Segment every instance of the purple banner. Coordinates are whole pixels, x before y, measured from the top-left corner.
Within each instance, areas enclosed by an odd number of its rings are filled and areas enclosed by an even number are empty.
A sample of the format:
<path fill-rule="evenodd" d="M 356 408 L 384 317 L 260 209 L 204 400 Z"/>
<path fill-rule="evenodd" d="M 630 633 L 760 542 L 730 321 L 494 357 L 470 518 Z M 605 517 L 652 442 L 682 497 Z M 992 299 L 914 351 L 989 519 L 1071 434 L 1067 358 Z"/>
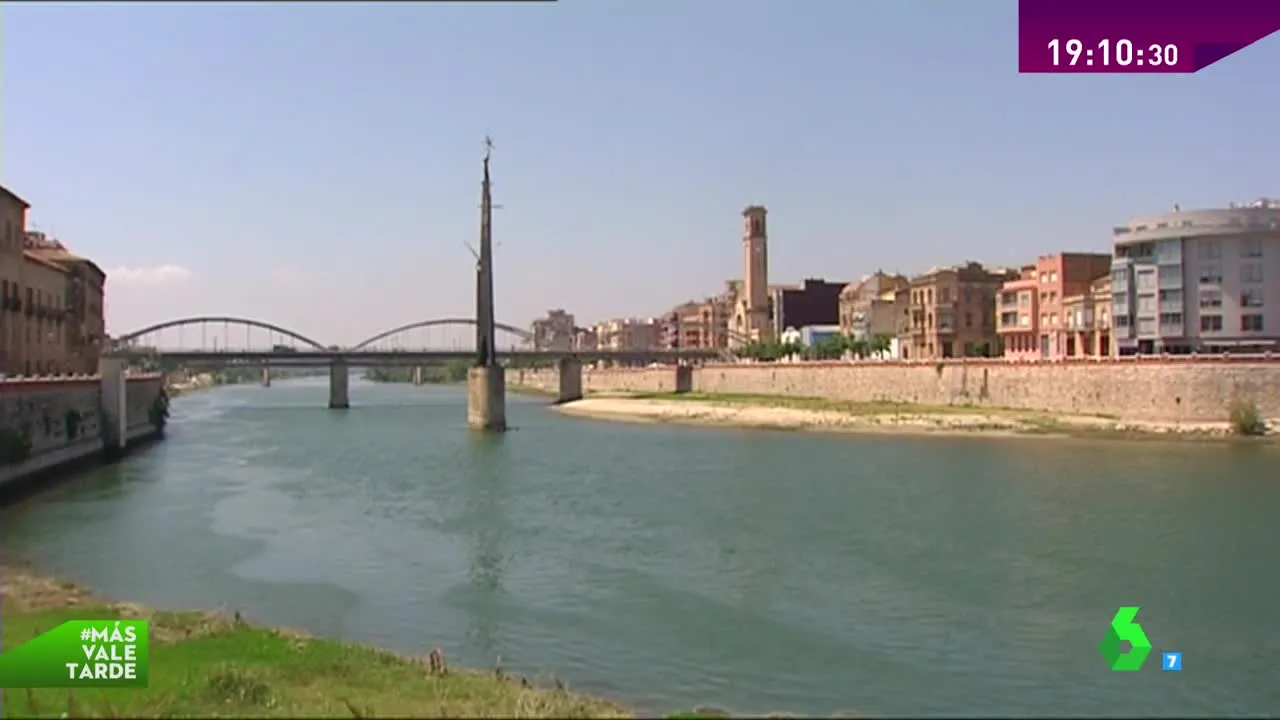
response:
<path fill-rule="evenodd" d="M 1194 73 L 1280 30 L 1280 0 L 1019 0 L 1019 71 L 1023 73 Z"/>

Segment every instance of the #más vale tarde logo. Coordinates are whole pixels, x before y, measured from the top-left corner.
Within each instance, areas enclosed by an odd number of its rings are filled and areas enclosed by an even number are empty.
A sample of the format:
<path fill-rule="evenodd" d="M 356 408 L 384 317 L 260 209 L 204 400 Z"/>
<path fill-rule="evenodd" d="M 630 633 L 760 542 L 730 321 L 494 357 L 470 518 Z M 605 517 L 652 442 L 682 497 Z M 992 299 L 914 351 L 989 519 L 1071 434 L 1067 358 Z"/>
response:
<path fill-rule="evenodd" d="M 0 655 L 0 688 L 85 687 L 146 687 L 148 679 L 148 626 L 146 620 L 72 620 L 64 623 Z"/>

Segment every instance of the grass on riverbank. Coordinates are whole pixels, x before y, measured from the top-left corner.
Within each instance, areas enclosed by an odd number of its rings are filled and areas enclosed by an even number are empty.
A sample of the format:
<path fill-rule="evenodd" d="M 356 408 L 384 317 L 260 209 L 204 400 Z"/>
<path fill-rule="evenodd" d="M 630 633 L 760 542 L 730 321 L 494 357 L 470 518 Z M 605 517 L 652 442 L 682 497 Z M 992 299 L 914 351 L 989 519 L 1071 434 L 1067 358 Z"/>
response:
<path fill-rule="evenodd" d="M 1241 438 L 1239 430 L 1226 423 L 1168 423 L 1124 421 L 1112 415 L 1096 414 L 1063 415 L 1041 411 L 980 405 L 924 405 L 886 401 L 876 402 L 850 402 L 823 398 L 727 393 L 687 393 L 656 392 L 625 394 L 626 399 L 695 404 L 723 407 L 783 409 L 805 412 L 838 414 L 851 418 L 851 425 L 835 426 L 840 429 L 909 430 L 924 428 L 952 433 L 983 433 L 1072 437 L 1090 439 L 1167 440 L 1174 436 L 1181 440 L 1221 441 L 1226 440 L 1274 441 L 1280 439 L 1274 432 L 1266 436 Z M 804 429 L 810 427 L 792 419 L 781 423 L 782 429 Z M 814 428 L 835 429 L 820 422 Z M 767 422 L 761 427 L 774 427 Z"/>
<path fill-rule="evenodd" d="M 1053 414 L 1029 410 L 972 405 L 926 405 L 889 401 L 855 402 L 813 397 L 728 393 L 688 393 L 658 392 L 633 394 L 627 397 L 635 399 L 710 403 L 791 409 L 820 412 L 834 412 L 859 417 L 892 416 L 935 416 L 982 415 L 1018 421 L 1027 424 L 1031 430 L 1042 429 L 1047 432 L 1057 429 L 1059 424 Z M 1113 416 L 1095 414 L 1087 417 L 1108 420 L 1118 420 Z"/>
<path fill-rule="evenodd" d="M 218 612 L 153 612 L 135 605 L 107 603 L 71 584 L 42 577 L 25 568 L 6 566 L 3 571 L 3 644 L 6 650 L 70 619 L 132 617 L 150 618 L 150 686 L 144 689 L 41 689 L 4 691 L 5 717 L 402 717 L 611 718 L 631 716 L 624 708 L 608 702 L 575 695 L 558 686 L 548 690 L 496 670 L 489 672 L 433 668 L 430 657 L 410 658 L 368 647 L 309 637 L 298 632 L 252 626 L 237 615 Z"/>
<path fill-rule="evenodd" d="M 841 401 L 815 397 L 730 393 L 690 393 L 657 392 L 653 393 L 638 393 L 628 396 L 635 399 L 643 399 L 700 402 L 777 407 L 816 411 L 831 411 L 864 416 L 876 415 L 959 414 L 971 414 L 978 412 L 985 414 L 1024 417 L 1044 414 L 1031 411 L 971 405 L 932 406 L 888 401 L 862 402 Z"/>

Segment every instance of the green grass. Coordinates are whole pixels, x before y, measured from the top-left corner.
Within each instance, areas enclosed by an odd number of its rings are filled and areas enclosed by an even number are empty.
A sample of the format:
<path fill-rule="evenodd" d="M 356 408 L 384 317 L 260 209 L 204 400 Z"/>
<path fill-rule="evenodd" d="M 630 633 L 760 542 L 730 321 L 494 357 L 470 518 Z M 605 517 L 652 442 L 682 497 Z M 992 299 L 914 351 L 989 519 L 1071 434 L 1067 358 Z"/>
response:
<path fill-rule="evenodd" d="M 442 654 L 434 664 L 427 658 L 406 657 L 364 646 L 308 637 L 303 633 L 252 626 L 233 615 L 209 612 L 152 612 L 130 605 L 114 605 L 95 600 L 71 585 L 45 579 L 19 568 L 4 568 L 4 648 L 12 647 L 69 619 L 132 617 L 150 617 L 149 686 L 144 689 L 41 689 L 4 691 L 5 717 L 404 717 L 605 718 L 630 716 L 627 710 L 614 704 L 569 693 L 558 682 L 546 689 L 498 670 L 482 672 L 446 668 Z"/>
<path fill-rule="evenodd" d="M 1114 415 L 1097 413 L 1076 415 L 1105 422 L 1072 422 L 1070 418 L 1050 412 L 972 404 L 930 405 L 886 401 L 872 402 L 852 402 L 813 397 L 733 393 L 697 393 L 652 392 L 624 394 L 628 399 L 782 408 L 840 413 L 861 418 L 891 417 L 944 419 L 948 416 L 978 415 L 990 418 L 990 423 L 966 423 L 962 429 L 967 432 L 993 431 L 1023 435 L 1062 436 L 1103 440 L 1168 440 L 1175 437 L 1180 441 L 1220 441 L 1228 438 L 1221 434 L 1193 432 L 1174 434 L 1127 425 Z M 1264 434 L 1267 428 L 1254 406 L 1239 404 L 1232 409 L 1230 420 L 1236 434 L 1250 436 Z M 789 424 L 786 429 L 801 430 L 802 426 Z"/>
<path fill-rule="evenodd" d="M 632 394 L 631 398 L 691 402 L 708 402 L 729 405 L 746 405 L 787 408 L 816 411 L 829 411 L 858 416 L 911 415 L 970 415 L 977 414 L 1005 417 L 1031 422 L 1052 420 L 1052 414 L 1029 410 L 973 405 L 928 405 L 888 401 L 856 402 L 833 400 L 824 398 L 732 393 L 682 393 L 661 392 Z M 1105 415 L 1093 415 L 1100 418 L 1116 419 Z"/>

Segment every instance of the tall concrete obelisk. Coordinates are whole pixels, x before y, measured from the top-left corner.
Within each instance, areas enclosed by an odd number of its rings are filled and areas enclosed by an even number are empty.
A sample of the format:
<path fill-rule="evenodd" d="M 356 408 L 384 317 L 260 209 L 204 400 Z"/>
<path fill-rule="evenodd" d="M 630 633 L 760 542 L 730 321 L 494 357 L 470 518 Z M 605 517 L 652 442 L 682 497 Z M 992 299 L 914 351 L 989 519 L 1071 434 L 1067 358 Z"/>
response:
<path fill-rule="evenodd" d="M 506 431 L 505 408 L 505 381 L 504 368 L 498 364 L 496 356 L 496 324 L 494 306 L 491 224 L 492 211 L 490 169 L 491 139 L 485 138 L 486 150 L 483 162 L 480 239 L 476 270 L 477 297 L 476 306 L 476 357 L 468 373 L 468 426 L 475 429 L 498 432 Z"/>

